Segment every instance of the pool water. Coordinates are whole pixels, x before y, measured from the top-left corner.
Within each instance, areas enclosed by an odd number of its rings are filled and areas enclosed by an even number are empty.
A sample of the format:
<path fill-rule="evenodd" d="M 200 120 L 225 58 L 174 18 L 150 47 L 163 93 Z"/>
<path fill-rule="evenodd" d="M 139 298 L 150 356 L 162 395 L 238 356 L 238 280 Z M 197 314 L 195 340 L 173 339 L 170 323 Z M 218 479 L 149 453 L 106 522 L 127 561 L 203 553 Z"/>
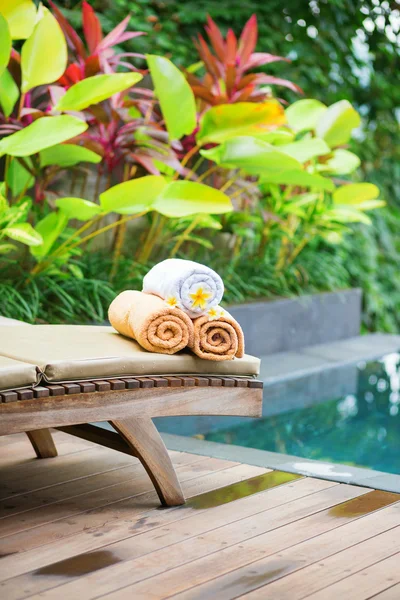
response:
<path fill-rule="evenodd" d="M 288 454 L 311 459 L 327 461 L 369 468 L 386 472 L 400 474 L 400 354 L 389 354 L 377 362 L 361 363 L 357 366 L 357 388 L 356 393 L 298 409 L 240 424 L 227 430 L 213 432 L 203 436 L 208 440 Z"/>

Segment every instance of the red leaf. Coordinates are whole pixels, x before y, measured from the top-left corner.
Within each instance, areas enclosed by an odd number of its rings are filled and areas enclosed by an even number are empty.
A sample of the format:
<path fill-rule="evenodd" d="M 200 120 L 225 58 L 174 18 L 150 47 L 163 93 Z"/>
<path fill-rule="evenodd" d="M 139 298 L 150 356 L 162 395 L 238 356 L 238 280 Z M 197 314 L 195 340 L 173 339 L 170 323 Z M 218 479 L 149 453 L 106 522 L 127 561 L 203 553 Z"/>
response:
<path fill-rule="evenodd" d="M 219 59 L 223 62 L 225 59 L 226 50 L 225 49 L 225 42 L 223 37 L 219 29 L 216 24 L 211 17 L 207 14 L 207 25 L 205 29 L 207 33 L 211 44 L 215 52 Z"/>
<path fill-rule="evenodd" d="M 209 90 L 203 86 L 192 86 L 193 94 L 194 92 L 195 96 L 204 100 L 210 104 L 213 105 L 217 104 L 213 95 Z"/>
<path fill-rule="evenodd" d="M 77 54 L 81 58 L 86 58 L 86 52 L 83 43 L 81 39 L 56 5 L 50 0 L 49 3 L 65 36 L 68 44 L 72 48 L 74 48 Z"/>
<path fill-rule="evenodd" d="M 153 159 L 148 156 L 141 154 L 140 154 L 133 153 L 129 155 L 138 163 L 142 166 L 150 173 L 154 175 L 160 175 L 160 171 L 158 170 L 154 164 L 154 163 Z"/>
<path fill-rule="evenodd" d="M 103 36 L 101 26 L 99 21 L 93 9 L 87 1 L 83 0 L 82 9 L 82 16 L 83 28 L 86 41 L 90 52 L 93 54 L 102 40 Z"/>
<path fill-rule="evenodd" d="M 273 76 L 262 74 L 258 74 L 256 79 L 256 83 L 259 84 L 276 85 L 280 85 L 288 88 L 295 92 L 299 93 L 304 94 L 303 90 L 298 86 L 292 82 L 288 80 L 279 78 Z"/>
<path fill-rule="evenodd" d="M 236 61 L 237 45 L 237 40 L 235 35 L 232 29 L 229 29 L 227 33 L 226 42 L 226 55 L 225 62 L 228 63 L 235 63 Z"/>
<path fill-rule="evenodd" d="M 279 61 L 283 61 L 290 62 L 290 60 L 286 58 L 280 56 L 274 55 L 267 53 L 253 53 L 251 57 L 247 61 L 246 63 L 241 63 L 241 67 L 243 70 L 247 70 L 264 65 Z"/>
<path fill-rule="evenodd" d="M 239 40 L 239 45 L 238 52 L 240 59 L 240 63 L 246 62 L 250 57 L 254 51 L 256 46 L 258 34 L 257 23 L 257 18 L 254 13 L 247 22 L 243 30 Z"/>
<path fill-rule="evenodd" d="M 85 76 L 88 77 L 94 76 L 100 72 L 100 65 L 99 56 L 96 54 L 90 56 L 86 59 L 84 67 L 85 69 Z"/>
<path fill-rule="evenodd" d="M 245 88 L 236 94 L 235 93 L 234 97 L 230 100 L 235 103 L 240 102 L 245 102 L 249 99 L 251 95 L 254 90 L 254 86 L 249 85 Z"/>
<path fill-rule="evenodd" d="M 65 87 L 69 87 L 83 79 L 84 79 L 84 75 L 79 64 L 73 63 L 68 66 L 63 75 L 58 81 L 59 83 Z"/>
<path fill-rule="evenodd" d="M 242 90 L 243 89 L 250 84 L 251 84 L 256 80 L 257 76 L 257 74 L 248 74 L 244 76 L 243 76 L 237 84 L 236 86 L 238 90 Z"/>
<path fill-rule="evenodd" d="M 219 76 L 219 70 L 215 58 L 210 51 L 208 46 L 203 38 L 199 33 L 198 38 L 198 42 L 195 41 L 195 44 L 202 59 L 205 65 L 207 70 L 218 80 Z"/>
<path fill-rule="evenodd" d="M 125 19 L 114 28 L 100 43 L 98 47 L 98 51 L 101 51 L 105 49 L 121 43 L 130 39 L 141 36 L 147 34 L 144 32 L 125 32 L 130 20 L 130 14 Z"/>
<path fill-rule="evenodd" d="M 236 79 L 236 68 L 234 64 L 235 63 L 230 63 L 227 65 L 226 72 L 226 81 L 225 79 L 226 87 L 226 91 L 228 98 L 231 96 L 234 90 Z"/>

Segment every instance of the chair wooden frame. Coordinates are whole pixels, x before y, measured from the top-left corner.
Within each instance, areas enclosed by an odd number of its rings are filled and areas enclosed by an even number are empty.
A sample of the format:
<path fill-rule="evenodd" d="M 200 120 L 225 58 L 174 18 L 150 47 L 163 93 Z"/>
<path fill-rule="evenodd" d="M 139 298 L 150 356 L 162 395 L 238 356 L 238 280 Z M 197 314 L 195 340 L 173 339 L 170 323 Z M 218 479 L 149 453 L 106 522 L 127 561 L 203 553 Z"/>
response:
<path fill-rule="evenodd" d="M 27 390 L 17 390 L 0 393 L 0 436 L 26 432 L 39 459 L 58 456 L 49 428 L 56 428 L 71 434 L 137 457 L 142 463 L 153 483 L 162 504 L 168 506 L 182 505 L 185 500 L 176 474 L 167 450 L 152 420 L 153 416 L 214 415 L 260 417 L 262 409 L 262 382 L 247 378 L 223 377 L 172 376 L 168 377 L 136 377 L 112 380 L 43 385 Z M 110 431 L 89 424 L 98 421 L 108 421 L 117 432 Z"/>

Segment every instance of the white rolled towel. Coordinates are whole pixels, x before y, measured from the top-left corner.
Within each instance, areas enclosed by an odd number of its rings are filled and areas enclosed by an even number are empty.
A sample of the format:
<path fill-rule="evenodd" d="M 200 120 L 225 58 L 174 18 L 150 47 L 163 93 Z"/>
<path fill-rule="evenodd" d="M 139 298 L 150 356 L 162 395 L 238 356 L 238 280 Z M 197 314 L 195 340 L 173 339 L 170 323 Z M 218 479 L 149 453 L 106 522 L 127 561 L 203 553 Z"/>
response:
<path fill-rule="evenodd" d="M 204 265 L 192 261 L 180 259 L 167 259 L 154 266 L 146 275 L 143 280 L 143 292 L 154 294 L 164 299 L 169 306 L 175 306 L 181 309 L 192 318 L 207 314 L 209 310 L 218 305 L 222 299 L 224 288 L 222 279 L 215 271 Z"/>

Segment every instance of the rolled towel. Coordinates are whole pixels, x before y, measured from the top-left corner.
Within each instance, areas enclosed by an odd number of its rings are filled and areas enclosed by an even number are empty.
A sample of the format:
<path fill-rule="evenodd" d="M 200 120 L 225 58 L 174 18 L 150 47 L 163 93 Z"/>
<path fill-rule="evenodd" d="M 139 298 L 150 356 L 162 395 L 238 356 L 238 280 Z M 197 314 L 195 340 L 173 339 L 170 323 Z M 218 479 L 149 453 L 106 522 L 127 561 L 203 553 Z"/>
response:
<path fill-rule="evenodd" d="M 243 332 L 238 322 L 227 312 L 218 308 L 210 310 L 211 316 L 202 316 L 197 318 L 193 321 L 194 327 L 194 341 L 191 348 L 196 355 L 203 359 L 217 361 L 231 360 L 236 357 L 241 359 L 244 354 L 244 337 Z"/>
<path fill-rule="evenodd" d="M 220 276 L 210 268 L 196 262 L 180 259 L 167 259 L 154 266 L 146 275 L 143 280 L 143 292 L 154 294 L 165 300 L 168 305 L 179 307 L 193 319 L 205 314 L 211 309 L 219 304 L 222 298 L 224 290 L 223 282 Z"/>
<path fill-rule="evenodd" d="M 194 330 L 192 321 L 184 312 L 176 308 L 168 307 L 161 298 L 138 291 L 124 291 L 116 297 L 110 306 L 108 314 L 111 325 L 120 333 L 135 340 L 145 349 L 155 353 L 174 354 L 187 346 L 192 346 L 194 342 Z"/>

